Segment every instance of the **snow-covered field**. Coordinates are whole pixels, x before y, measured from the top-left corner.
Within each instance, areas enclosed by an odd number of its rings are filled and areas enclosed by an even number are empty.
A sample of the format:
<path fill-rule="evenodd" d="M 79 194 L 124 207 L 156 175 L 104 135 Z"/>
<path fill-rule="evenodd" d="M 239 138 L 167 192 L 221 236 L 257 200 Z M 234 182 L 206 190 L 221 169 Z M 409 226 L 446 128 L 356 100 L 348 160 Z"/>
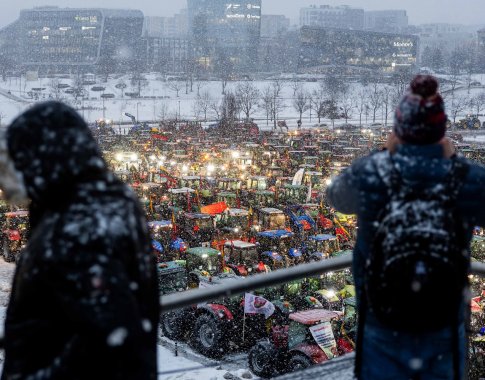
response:
<path fill-rule="evenodd" d="M 90 122 L 104 117 L 112 120 L 116 123 L 131 120 L 123 114 L 127 112 L 143 121 L 160 119 L 160 117 L 186 119 L 204 118 L 204 114 L 200 110 L 196 112 L 195 106 L 197 95 L 207 93 L 214 102 L 218 103 L 222 97 L 222 86 L 220 81 L 210 81 L 194 82 L 192 92 L 188 89 L 187 94 L 185 82 L 178 82 L 180 88 L 178 96 L 175 90 L 156 73 L 145 74 L 148 83 L 141 90 L 141 98 L 133 99 L 123 94 L 121 89 L 116 88 L 117 84 L 124 82 L 127 86 L 124 92 L 137 92 L 137 86 L 131 86 L 129 75 L 112 77 L 104 84 L 100 79 L 96 85 L 105 87 L 104 93 L 114 94 L 115 98 L 103 101 L 99 96 L 104 92 L 92 91 L 93 85 L 83 86 L 88 93 L 89 100 L 75 101 L 73 96 L 60 91 L 60 95 L 63 100 L 80 109 L 80 113 Z M 40 93 L 39 100 L 47 100 L 53 92 L 52 79 L 43 78 L 33 81 L 28 81 L 24 78 L 7 78 L 6 82 L 0 80 L 0 124 L 7 124 L 17 115 L 36 102 L 27 94 L 36 88 L 44 88 Z M 281 97 L 284 102 L 284 107 L 279 115 L 280 120 L 287 120 L 292 126 L 300 116 L 293 106 L 294 96 L 293 81 L 289 78 L 281 81 L 283 86 Z M 260 127 L 266 125 L 266 113 L 260 106 L 251 116 L 259 120 Z M 314 109 L 311 116 L 309 110 L 303 114 L 303 126 L 313 125 L 317 122 Z M 319 82 L 300 81 L 303 91 L 312 92 L 319 87 Z M 458 94 L 463 97 L 470 96 L 483 92 L 484 88 L 472 88 L 468 94 L 468 90 L 458 90 Z M 352 83 L 350 93 L 352 98 L 356 99 L 363 85 L 357 83 Z M 254 85 L 262 92 L 272 82 L 268 81 L 254 81 Z M 239 82 L 228 82 L 226 90 L 234 92 Z M 66 85 L 73 85 L 73 79 L 60 78 L 58 82 Z M 485 84 L 485 75 L 474 75 L 473 80 Z M 383 110 L 378 110 L 376 121 L 380 122 L 384 119 Z M 358 122 L 358 112 L 354 108 L 352 122 Z M 212 120 L 216 118 L 215 112 L 209 110 L 207 117 Z M 363 122 L 372 123 L 372 116 L 363 117 Z M 392 111 L 387 121 L 392 123 Z"/>

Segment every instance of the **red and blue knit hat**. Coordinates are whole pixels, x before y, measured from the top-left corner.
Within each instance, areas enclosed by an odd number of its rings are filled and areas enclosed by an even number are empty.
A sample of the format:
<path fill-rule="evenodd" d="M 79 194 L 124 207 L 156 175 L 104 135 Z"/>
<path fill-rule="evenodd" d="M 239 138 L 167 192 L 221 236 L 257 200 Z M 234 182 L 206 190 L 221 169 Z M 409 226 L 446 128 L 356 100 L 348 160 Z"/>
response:
<path fill-rule="evenodd" d="M 427 75 L 418 75 L 413 80 L 408 91 L 401 100 L 396 110 L 395 115 L 394 132 L 403 142 L 416 145 L 424 145 L 437 143 L 445 136 L 447 116 L 445 112 L 444 102 L 438 91 L 438 82 L 434 77 Z"/>

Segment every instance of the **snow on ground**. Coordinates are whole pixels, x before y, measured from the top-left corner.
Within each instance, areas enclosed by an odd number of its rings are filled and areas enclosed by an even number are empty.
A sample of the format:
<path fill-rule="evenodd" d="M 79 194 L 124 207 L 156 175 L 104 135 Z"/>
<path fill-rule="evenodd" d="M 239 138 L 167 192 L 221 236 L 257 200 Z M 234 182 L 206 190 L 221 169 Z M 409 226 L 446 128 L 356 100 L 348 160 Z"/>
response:
<path fill-rule="evenodd" d="M 163 81 L 159 74 L 146 74 L 147 85 L 142 87 L 141 98 L 132 99 L 123 94 L 121 90 L 115 87 L 118 83 L 123 82 L 128 86 L 124 92 L 137 92 L 136 86 L 132 86 L 128 75 L 110 78 L 107 83 L 102 83 L 99 79 L 96 86 L 102 86 L 106 88 L 104 92 L 114 94 L 115 98 L 103 100 L 99 97 L 103 92 L 92 91 L 92 86 L 83 86 L 88 92 L 88 100 L 80 100 L 76 102 L 72 96 L 61 92 L 63 100 L 69 102 L 77 108 L 85 108 L 79 111 L 87 121 L 92 122 L 103 117 L 112 120 L 116 123 L 130 120 L 123 114 L 127 112 L 136 116 L 143 121 L 159 119 L 161 114 L 167 118 L 192 119 L 196 118 L 195 105 L 198 91 L 201 94 L 207 92 L 216 103 L 222 98 L 222 86 L 220 81 L 210 81 L 194 82 L 193 91 L 186 94 L 185 82 L 177 82 L 181 85 L 178 97 L 176 91 L 170 88 L 168 82 Z M 27 81 L 23 78 L 7 78 L 7 81 L 0 81 L 0 124 L 8 123 L 21 112 L 36 102 L 27 95 L 34 88 L 46 88 L 41 93 L 38 101 L 47 100 L 52 90 L 52 79 L 44 78 L 34 81 Z M 285 106 L 279 116 L 280 120 L 288 120 L 290 124 L 295 124 L 299 116 L 293 105 L 294 92 L 291 79 L 282 79 L 283 88 L 281 96 L 285 102 Z M 260 126 L 264 127 L 266 123 L 266 112 L 260 108 L 251 116 L 259 121 Z M 299 83 L 305 91 L 312 92 L 320 86 L 318 82 L 303 81 Z M 303 122 L 304 126 L 312 125 L 317 122 L 314 110 L 310 121 L 310 110 L 304 113 Z M 261 92 L 270 85 L 271 81 L 254 81 L 253 83 Z M 358 83 L 351 83 L 351 92 L 355 98 L 363 86 Z M 239 82 L 228 82 L 227 91 L 234 91 Z M 58 79 L 61 84 L 73 85 L 73 79 Z M 476 75 L 473 79 L 485 84 L 485 75 Z M 359 116 L 357 110 L 354 110 L 352 122 L 356 123 Z M 483 92 L 484 88 L 476 88 L 471 90 L 471 94 Z M 380 123 L 384 117 L 380 109 L 376 115 Z M 209 110 L 208 119 L 215 119 L 215 114 Z M 467 90 L 459 90 L 460 95 L 467 96 Z M 204 118 L 203 113 L 199 113 L 199 120 Z M 368 117 L 367 123 L 372 123 L 372 118 Z M 392 116 L 387 120 L 392 123 Z M 321 121 L 328 124 L 329 120 Z"/>
<path fill-rule="evenodd" d="M 190 360 L 181 356 L 175 356 L 172 351 L 162 346 L 158 346 L 159 380 L 220 380 L 230 378 L 235 379 L 236 377 L 240 378 L 244 375 L 256 378 L 246 370 L 242 369 L 228 372 L 218 364 L 209 367 Z"/>

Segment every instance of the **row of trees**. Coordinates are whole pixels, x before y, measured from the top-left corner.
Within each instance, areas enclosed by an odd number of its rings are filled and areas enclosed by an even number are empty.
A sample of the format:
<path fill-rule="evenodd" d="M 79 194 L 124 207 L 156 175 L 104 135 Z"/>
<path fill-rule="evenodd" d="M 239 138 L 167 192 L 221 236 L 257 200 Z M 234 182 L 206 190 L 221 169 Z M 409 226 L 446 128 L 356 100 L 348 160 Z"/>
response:
<path fill-rule="evenodd" d="M 383 78 L 367 76 L 359 91 L 355 92 L 345 79 L 336 75 L 327 75 L 312 92 L 307 90 L 302 81 L 294 80 L 289 83 L 278 80 L 270 82 L 261 90 L 252 82 L 241 82 L 231 91 L 227 91 L 221 101 L 214 98 L 210 92 L 206 91 L 199 92 L 193 106 L 193 111 L 196 118 L 206 120 L 213 117 L 221 119 L 228 104 L 232 104 L 233 109 L 230 113 L 242 116 L 241 118 L 249 119 L 257 112 L 264 111 L 268 125 L 270 120 L 276 130 L 277 122 L 282 111 L 289 107 L 295 109 L 301 121 L 304 115 L 313 116 L 321 123 L 322 119 L 330 119 L 333 124 L 336 119 L 345 119 L 346 123 L 357 114 L 359 118 L 359 123 L 362 124 L 364 117 L 375 122 L 380 111 L 387 125 L 388 116 L 392 113 L 396 104 L 404 92 L 412 74 L 408 72 L 399 74 L 389 79 L 387 83 L 382 83 Z M 285 86 L 290 86 L 292 95 L 290 99 L 283 97 Z"/>

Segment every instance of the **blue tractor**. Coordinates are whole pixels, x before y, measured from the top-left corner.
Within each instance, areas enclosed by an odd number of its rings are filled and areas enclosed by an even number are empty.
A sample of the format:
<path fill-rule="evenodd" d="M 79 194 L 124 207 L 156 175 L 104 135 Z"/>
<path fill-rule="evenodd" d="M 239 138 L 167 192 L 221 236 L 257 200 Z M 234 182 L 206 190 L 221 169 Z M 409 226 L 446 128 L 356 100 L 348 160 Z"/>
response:
<path fill-rule="evenodd" d="M 296 241 L 294 240 L 295 233 L 285 230 L 271 230 L 258 233 L 256 236 L 256 240 L 259 245 L 258 249 L 263 263 L 268 266 L 273 270 L 298 264 L 303 262 L 303 257 L 300 249 L 295 246 Z"/>

